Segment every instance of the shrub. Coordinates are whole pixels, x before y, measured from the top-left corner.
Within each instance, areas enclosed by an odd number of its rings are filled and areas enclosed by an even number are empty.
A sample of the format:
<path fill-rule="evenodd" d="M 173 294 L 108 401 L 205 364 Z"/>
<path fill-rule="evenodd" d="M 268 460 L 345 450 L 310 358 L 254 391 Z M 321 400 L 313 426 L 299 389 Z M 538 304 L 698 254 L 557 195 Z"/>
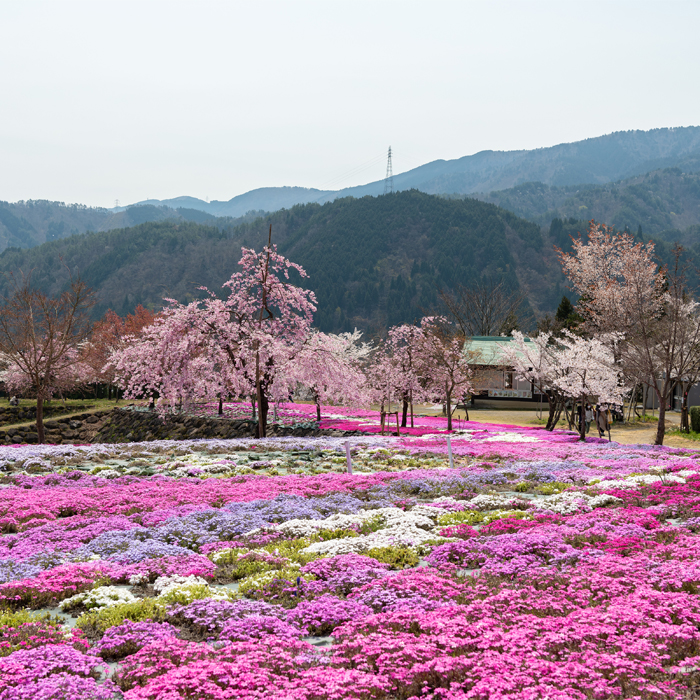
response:
<path fill-rule="evenodd" d="M 96 645 L 95 649 L 100 656 L 105 659 L 116 660 L 135 653 L 145 646 L 161 639 L 176 637 L 177 629 L 168 623 L 157 623 L 149 621 L 139 622 L 126 621 L 120 625 L 115 626 L 107 630 L 101 641 Z"/>
<path fill-rule="evenodd" d="M 67 633 L 63 629 L 59 623 L 35 619 L 35 620 L 14 625 L 0 626 L 0 657 L 6 656 L 20 649 L 28 649 L 53 644 L 68 644 L 81 651 L 86 651 L 90 645 L 84 637 L 81 630 L 74 629 Z"/>
<path fill-rule="evenodd" d="M 689 410 L 689 414 L 691 426 L 691 430 L 694 432 L 700 432 L 700 406 L 692 406 Z"/>
<path fill-rule="evenodd" d="M 367 555 L 382 563 L 388 564 L 392 569 L 401 569 L 415 567 L 419 561 L 419 555 L 411 548 L 407 546 L 390 546 L 388 547 L 379 547 L 368 550 Z"/>
<path fill-rule="evenodd" d="M 367 535 L 377 531 L 385 526 L 384 517 L 380 514 L 376 514 L 365 520 L 361 524 L 358 529 L 359 533 L 363 535 Z"/>
<path fill-rule="evenodd" d="M 157 599 L 160 603 L 187 605 L 195 600 L 207 598 L 232 599 L 236 596 L 232 591 L 218 589 L 213 589 L 205 582 L 195 580 L 190 582 L 176 582 L 168 586 L 158 595 Z"/>
<path fill-rule="evenodd" d="M 148 598 L 134 602 L 107 607 L 95 612 L 88 612 L 79 617 L 76 624 L 81 629 L 85 631 L 88 636 L 101 637 L 107 629 L 122 624 L 126 619 L 134 622 L 147 621 L 165 621 L 165 605 L 161 602 Z"/>
<path fill-rule="evenodd" d="M 536 487 L 535 490 L 538 493 L 542 495 L 552 495 L 563 491 L 568 488 L 569 488 L 570 484 L 559 482 L 549 482 L 551 483 L 542 484 Z"/>
<path fill-rule="evenodd" d="M 265 551 L 247 551 L 239 549 L 226 549 L 211 554 L 210 557 L 219 567 L 217 571 L 218 576 L 236 580 L 264 572 L 282 569 L 291 562 L 288 558 L 274 555 Z"/>
<path fill-rule="evenodd" d="M 481 512 L 468 510 L 446 513 L 438 516 L 437 523 L 442 526 L 449 526 L 463 523 L 469 525 L 477 524 L 483 522 L 486 516 Z"/>
<path fill-rule="evenodd" d="M 322 557 L 319 554 L 302 552 L 314 541 L 304 537 L 274 542 L 261 547 L 261 549 L 277 556 L 287 558 L 294 564 L 303 565 Z"/>

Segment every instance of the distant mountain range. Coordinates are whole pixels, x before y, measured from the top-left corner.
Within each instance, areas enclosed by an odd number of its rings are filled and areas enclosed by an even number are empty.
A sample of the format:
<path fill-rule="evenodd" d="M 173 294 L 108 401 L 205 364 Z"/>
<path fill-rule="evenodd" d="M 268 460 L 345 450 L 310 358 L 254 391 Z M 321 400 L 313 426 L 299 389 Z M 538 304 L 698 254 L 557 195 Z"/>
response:
<path fill-rule="evenodd" d="M 686 172 L 700 172 L 700 127 L 680 127 L 641 131 L 627 131 L 541 149 L 514 151 L 485 151 L 453 160 L 437 160 L 393 177 L 395 191 L 414 189 L 431 194 L 467 194 L 506 189 L 528 182 L 538 182 L 552 186 L 610 183 L 661 168 L 677 167 Z M 181 197 L 165 200 L 148 200 L 137 203 L 200 210 L 215 216 L 240 217 L 252 209 L 271 211 L 311 202 L 322 203 L 343 197 L 377 196 L 384 193 L 384 179 L 367 184 L 335 191 L 296 187 L 272 187 L 253 190 L 226 201 L 207 202 L 191 197 Z"/>
<path fill-rule="evenodd" d="M 296 187 L 262 188 L 223 202 L 206 202 L 190 197 L 148 201 L 114 210 L 43 201 L 0 202 L 0 294 L 7 291 L 7 272 L 31 272 L 33 284 L 53 294 L 65 287 L 67 270 L 77 271 L 98 294 L 97 316 L 110 307 L 122 315 L 141 303 L 157 310 L 165 296 L 188 302 L 200 295 L 201 284 L 217 290 L 235 269 L 242 246 L 260 247 L 266 240 L 269 224 L 281 252 L 306 268 L 318 299 L 317 326 L 326 331 L 343 331 L 358 327 L 370 333 L 397 323 L 410 321 L 439 308 L 438 291 L 479 279 L 501 280 L 527 296 L 527 310 L 539 317 L 555 309 L 566 289 L 553 246 L 566 248 L 591 219 L 631 231 L 639 238 L 654 238 L 661 261 L 672 262 L 674 242 L 685 245 L 691 288 L 700 289 L 700 127 L 624 132 L 534 151 L 484 152 L 451 161 L 436 161 L 394 177 L 394 193 L 383 197 L 384 181 L 332 192 Z"/>
<path fill-rule="evenodd" d="M 0 252 L 10 247 L 29 248 L 72 235 L 92 231 L 105 231 L 136 226 L 142 223 L 162 221 L 206 223 L 215 222 L 218 227 L 227 228 L 252 220 L 266 212 L 251 211 L 245 216 L 235 218 L 217 217 L 197 209 L 189 209 L 184 207 L 172 208 L 165 206 L 143 205 L 133 206 L 117 211 L 101 208 L 92 208 L 77 204 L 70 205 L 42 200 L 32 200 L 14 203 L 0 202 Z"/>

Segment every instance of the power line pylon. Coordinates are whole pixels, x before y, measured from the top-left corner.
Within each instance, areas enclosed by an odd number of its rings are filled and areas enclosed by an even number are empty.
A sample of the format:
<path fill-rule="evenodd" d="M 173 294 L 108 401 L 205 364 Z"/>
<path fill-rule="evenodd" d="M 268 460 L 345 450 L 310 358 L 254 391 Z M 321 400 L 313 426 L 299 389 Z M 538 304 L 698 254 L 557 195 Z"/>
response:
<path fill-rule="evenodd" d="M 392 194 L 394 190 L 393 181 L 392 158 L 392 150 L 390 145 L 388 149 L 388 154 L 387 167 L 385 179 L 384 194 L 391 192 Z"/>

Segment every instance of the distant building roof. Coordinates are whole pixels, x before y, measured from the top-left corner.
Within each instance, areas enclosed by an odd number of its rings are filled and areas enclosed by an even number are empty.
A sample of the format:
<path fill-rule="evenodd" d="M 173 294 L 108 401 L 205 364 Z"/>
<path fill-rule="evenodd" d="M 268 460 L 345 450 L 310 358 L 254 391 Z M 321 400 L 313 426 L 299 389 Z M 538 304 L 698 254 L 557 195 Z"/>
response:
<path fill-rule="evenodd" d="M 471 363 L 477 365 L 503 366 L 503 362 L 500 359 L 501 348 L 509 343 L 513 340 L 511 336 L 474 336 L 467 340 L 464 347 L 464 351 L 472 356 Z M 529 338 L 525 338 L 525 342 L 532 342 Z"/>

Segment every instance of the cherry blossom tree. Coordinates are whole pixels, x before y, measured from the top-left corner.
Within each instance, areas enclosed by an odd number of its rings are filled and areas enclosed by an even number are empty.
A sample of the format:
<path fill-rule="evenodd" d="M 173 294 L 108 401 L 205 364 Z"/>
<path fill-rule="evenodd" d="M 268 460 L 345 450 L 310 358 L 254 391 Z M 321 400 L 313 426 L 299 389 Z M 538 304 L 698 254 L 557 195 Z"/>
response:
<path fill-rule="evenodd" d="M 636 243 L 630 234 L 618 234 L 607 227 L 591 222 L 587 242 L 576 240 L 571 254 L 559 253 L 563 267 L 574 288 L 581 296 L 577 309 L 584 320 L 584 328 L 590 333 L 604 333 L 611 331 L 622 334 L 622 340 L 616 345 L 616 359 L 623 365 L 627 376 L 645 385 L 655 394 L 659 407 L 659 416 L 655 444 L 663 444 L 666 424 L 666 414 L 675 385 L 695 377 L 700 361 L 700 325 L 698 321 L 698 311 L 687 290 L 680 261 L 682 250 L 679 246 L 675 251 L 675 268 L 670 272 L 654 261 L 654 244 Z"/>
<path fill-rule="evenodd" d="M 36 422 L 39 443 L 44 443 L 43 403 L 58 391 L 66 391 L 82 381 L 83 367 L 79 361 L 79 349 L 89 336 L 92 325 L 88 313 L 94 302 L 94 297 L 90 289 L 79 279 L 71 279 L 68 289 L 57 297 L 52 297 L 32 288 L 29 279 L 25 279 L 4 302 L 0 311 L 0 356 L 4 365 L 4 380 L 8 387 L 20 387 L 37 397 Z"/>
<path fill-rule="evenodd" d="M 548 399 L 548 417 L 546 429 L 552 431 L 556 427 L 564 407 L 565 398 L 557 383 L 562 371 L 558 358 L 558 352 L 551 333 L 543 333 L 531 338 L 526 338 L 521 332 L 513 331 L 510 341 L 506 344 L 502 345 L 499 357 L 504 366 L 512 367 L 516 376 L 520 379 L 531 382 L 538 391 Z"/>
<path fill-rule="evenodd" d="M 584 415 L 586 402 L 594 398 L 599 402 L 622 404 L 627 390 L 622 384 L 622 368 L 616 360 L 612 349 L 621 336 L 609 336 L 602 339 L 586 339 L 565 330 L 557 342 L 556 360 L 559 366 L 559 371 L 553 382 L 562 394 L 572 400 L 572 414 L 574 414 L 573 406 L 578 402 L 581 412 L 578 428 L 581 440 L 585 440 L 585 428 Z"/>
<path fill-rule="evenodd" d="M 157 392 L 168 407 L 187 404 L 216 395 L 253 395 L 258 405 L 258 437 L 265 437 L 270 397 L 282 395 L 290 389 L 290 363 L 299 356 L 310 333 L 315 307 L 314 293 L 289 282 L 291 271 L 303 278 L 307 276 L 303 268 L 278 254 L 275 246 L 269 244 L 259 253 L 243 247 L 238 271 L 223 286 L 228 298 L 221 299 L 204 287 L 205 298 L 184 306 L 172 300 L 157 320 L 145 330 L 143 343 L 115 352 L 114 362 L 120 379 L 131 396 Z"/>
<path fill-rule="evenodd" d="M 682 426 L 684 418 L 687 427 L 687 389 L 700 375 L 700 304 L 686 296 L 675 274 L 670 281 L 669 291 L 662 296 L 662 313 L 656 318 L 642 322 L 636 332 L 628 334 L 627 341 L 621 344 L 621 359 L 629 375 L 637 377 L 653 391 L 659 404 L 659 419 L 655 443 L 662 445 L 665 433 L 665 417 L 676 385 L 680 385 L 683 393 Z"/>
<path fill-rule="evenodd" d="M 465 336 L 443 317 L 423 317 L 420 327 L 423 335 L 419 357 L 420 373 L 424 379 L 426 392 L 436 400 L 445 403 L 448 422 L 447 430 L 452 430 L 453 398 L 465 398 L 472 390 L 471 373 L 468 357 L 464 350 Z"/>
<path fill-rule="evenodd" d="M 225 357 L 209 345 L 200 327 L 202 309 L 198 303 L 183 306 L 173 301 L 138 335 L 128 336 L 123 339 L 124 343 L 113 350 L 109 360 L 114 367 L 115 382 L 123 388 L 127 398 L 145 398 L 159 396 L 160 404 L 165 408 L 177 407 L 186 409 L 196 402 L 216 395 L 226 387 L 234 394 L 242 392 L 242 384 L 231 386 L 226 381 L 229 377 L 240 378 L 234 373 L 225 374 L 217 370 Z M 246 382 L 245 389 L 250 390 Z"/>
<path fill-rule="evenodd" d="M 543 333 L 533 338 L 526 339 L 522 333 L 514 332 L 510 343 L 502 346 L 500 357 L 503 363 L 512 367 L 519 378 L 532 382 L 539 391 L 547 397 L 549 406 L 549 415 L 546 429 L 553 430 L 559 420 L 565 401 L 570 400 L 574 406 L 578 402 L 581 407 L 582 415 L 587 401 L 594 400 L 610 403 L 622 403 L 626 390 L 622 385 L 622 368 L 615 360 L 614 352 L 611 348 L 619 341 L 619 337 L 606 336 L 602 339 L 587 339 L 564 330 L 561 336 L 555 338 L 550 333 Z M 580 420 L 578 427 L 581 439 L 585 439 L 585 425 Z"/>
<path fill-rule="evenodd" d="M 394 388 L 395 394 L 402 404 L 402 412 L 401 427 L 406 427 L 409 407 L 411 411 L 411 427 L 413 427 L 413 402 L 423 400 L 425 382 L 422 380 L 423 364 L 421 358 L 421 353 L 425 346 L 425 331 L 419 326 L 408 324 L 404 324 L 390 328 L 385 345 L 385 351 L 394 367 L 391 374 L 394 379 Z"/>
<path fill-rule="evenodd" d="M 284 390 L 293 389 L 294 384 L 298 385 L 308 392 L 313 399 L 317 409 L 317 420 L 321 421 L 321 405 L 325 403 L 353 405 L 361 405 L 367 402 L 367 391 L 364 367 L 373 347 L 369 343 L 361 342 L 362 333 L 356 329 L 353 333 L 330 334 L 314 331 L 309 334 L 297 352 L 290 357 L 280 374 L 285 378 Z M 278 391 L 283 387 L 278 386 Z"/>
<path fill-rule="evenodd" d="M 580 295 L 577 310 L 584 320 L 585 329 L 592 333 L 605 332 L 626 333 L 634 329 L 640 320 L 655 318 L 661 311 L 665 280 L 665 273 L 656 262 L 654 244 L 637 242 L 632 235 L 626 233 L 618 234 L 607 226 L 590 221 L 586 242 L 580 237 L 573 241 L 573 251 L 568 253 L 558 250 L 560 262 L 575 291 Z"/>
<path fill-rule="evenodd" d="M 399 364 L 395 361 L 391 351 L 391 347 L 385 340 L 377 347 L 372 355 L 371 361 L 366 370 L 369 403 L 379 404 L 380 418 L 383 434 L 387 413 L 391 412 L 392 402 L 398 406 L 403 396 L 401 370 Z"/>

